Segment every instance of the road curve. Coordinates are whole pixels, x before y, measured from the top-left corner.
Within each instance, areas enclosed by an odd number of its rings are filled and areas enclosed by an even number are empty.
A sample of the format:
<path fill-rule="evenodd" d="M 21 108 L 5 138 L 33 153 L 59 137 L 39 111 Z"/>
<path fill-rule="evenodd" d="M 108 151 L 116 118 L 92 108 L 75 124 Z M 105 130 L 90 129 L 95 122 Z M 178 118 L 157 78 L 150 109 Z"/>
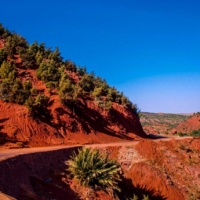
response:
<path fill-rule="evenodd" d="M 12 149 L 0 149 L 0 161 L 10 158 L 18 156 L 18 155 L 35 153 L 51 151 L 63 149 L 74 147 L 79 147 L 83 146 L 88 147 L 95 147 L 102 148 L 100 147 L 118 146 L 127 146 L 134 145 L 138 144 L 139 141 L 125 141 L 123 142 L 110 143 L 96 144 L 88 144 L 82 145 L 60 146 L 41 147 L 28 148 Z M 168 141 L 172 139 L 181 140 L 188 138 L 194 138 L 192 137 L 156 137 L 153 135 L 151 135 L 153 139 L 150 139 L 156 142 L 159 141 Z"/>

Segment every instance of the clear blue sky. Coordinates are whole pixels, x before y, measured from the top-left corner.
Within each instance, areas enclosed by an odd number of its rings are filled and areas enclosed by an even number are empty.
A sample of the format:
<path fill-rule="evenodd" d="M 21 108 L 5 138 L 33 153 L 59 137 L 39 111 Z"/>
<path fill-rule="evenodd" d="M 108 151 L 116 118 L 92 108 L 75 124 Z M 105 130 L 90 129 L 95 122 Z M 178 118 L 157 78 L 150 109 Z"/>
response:
<path fill-rule="evenodd" d="M 91 0 L 39 0 L 32 1 L 22 0 L 0 0 L 0 19 L 4 26 L 21 34 L 31 43 L 36 40 L 39 42 L 45 42 L 48 47 L 59 47 L 63 57 L 74 61 L 77 65 L 86 66 L 89 71 L 93 71 L 98 75 L 106 79 L 110 85 L 117 87 L 120 91 L 124 91 L 125 95 L 129 97 L 132 102 L 137 104 L 142 111 L 155 112 L 169 112 L 178 113 L 195 112 L 200 111 L 200 11 L 200 1 L 196 0 L 166 0 L 103 0 L 99 1 Z"/>

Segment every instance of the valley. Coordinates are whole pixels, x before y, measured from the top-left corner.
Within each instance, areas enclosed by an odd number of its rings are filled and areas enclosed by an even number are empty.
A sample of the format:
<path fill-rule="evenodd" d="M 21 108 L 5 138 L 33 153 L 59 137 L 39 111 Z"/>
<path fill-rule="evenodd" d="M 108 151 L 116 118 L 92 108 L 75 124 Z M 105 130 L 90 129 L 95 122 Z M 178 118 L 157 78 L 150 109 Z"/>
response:
<path fill-rule="evenodd" d="M 140 117 L 140 121 L 146 133 L 151 134 L 169 134 L 169 131 L 177 126 L 182 122 L 189 118 L 192 114 L 179 114 L 161 113 L 155 113 L 141 112 Z"/>
<path fill-rule="evenodd" d="M 139 198 L 136 200 L 195 200 L 200 199 L 200 140 L 198 136 L 200 128 L 200 114 L 196 113 L 192 115 L 180 114 L 152 113 L 141 112 L 136 104 L 131 102 L 128 97 L 114 87 L 109 85 L 106 80 L 69 60 L 64 60 L 58 48 L 47 48 L 44 43 L 35 42 L 30 44 L 20 35 L 5 28 L 0 23 L 0 181 L 0 198 L 4 194 L 19 200 L 128 200 Z M 94 152 L 98 152 L 100 156 L 100 161 L 96 162 L 97 168 L 93 169 L 96 160 L 94 154 L 83 155 L 81 162 L 86 169 L 82 174 L 88 173 L 85 180 L 91 178 L 92 185 L 81 185 L 79 180 L 69 169 L 69 162 L 76 153 L 89 148 Z M 111 179 L 104 179 L 104 183 L 97 185 L 98 180 L 93 177 L 98 177 L 107 171 L 103 168 L 110 163 L 116 167 L 111 178 L 109 173 L 105 174 Z M 110 187 L 109 193 L 105 187 L 107 183 Z M 119 176 L 119 180 L 115 182 L 115 176 Z M 115 186 L 119 187 L 119 191 L 115 191 Z M 13 198 L 7 196 L 4 200 Z M 88 163 L 86 158 L 90 159 Z"/>

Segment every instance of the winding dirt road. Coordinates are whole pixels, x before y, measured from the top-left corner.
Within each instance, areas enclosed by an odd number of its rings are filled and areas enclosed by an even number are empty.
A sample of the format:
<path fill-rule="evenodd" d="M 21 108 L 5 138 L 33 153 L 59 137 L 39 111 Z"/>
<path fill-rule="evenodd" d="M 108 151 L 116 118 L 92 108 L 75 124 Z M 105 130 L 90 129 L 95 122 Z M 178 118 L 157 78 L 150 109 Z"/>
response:
<path fill-rule="evenodd" d="M 18 155 L 35 153 L 51 151 L 63 149 L 74 147 L 79 147 L 83 146 L 88 147 L 95 147 L 102 148 L 100 147 L 118 146 L 129 146 L 138 144 L 139 141 L 126 141 L 122 142 L 112 143 L 94 144 L 77 145 L 67 146 L 59 146 L 41 147 L 28 148 L 12 149 L 0 149 L 0 161 L 14 157 L 18 156 Z M 191 138 L 193 137 L 182 137 L 172 136 L 168 137 L 162 136 L 151 135 L 152 140 L 156 142 L 159 141 L 168 141 L 172 139 L 181 140 L 188 138 L 192 139 Z"/>

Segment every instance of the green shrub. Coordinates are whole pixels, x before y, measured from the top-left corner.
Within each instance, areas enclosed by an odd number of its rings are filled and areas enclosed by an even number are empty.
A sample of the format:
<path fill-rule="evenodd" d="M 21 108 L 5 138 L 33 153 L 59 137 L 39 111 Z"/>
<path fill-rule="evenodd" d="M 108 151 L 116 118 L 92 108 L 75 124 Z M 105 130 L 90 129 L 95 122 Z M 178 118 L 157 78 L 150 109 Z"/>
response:
<path fill-rule="evenodd" d="M 103 94 L 103 88 L 99 87 L 100 88 L 95 88 L 92 94 L 94 96 L 92 97 L 97 97 L 98 98 L 102 96 Z"/>
<path fill-rule="evenodd" d="M 72 62 L 67 60 L 65 63 L 65 68 L 70 71 L 75 72 L 77 71 L 76 65 Z"/>
<path fill-rule="evenodd" d="M 111 87 L 108 88 L 108 92 L 107 96 L 108 100 L 113 101 L 111 102 L 116 102 L 117 97 L 118 95 L 118 93 L 116 89 L 117 88 Z"/>
<path fill-rule="evenodd" d="M 30 94 L 30 88 L 33 86 L 29 83 L 31 82 L 24 82 L 24 84 L 20 84 L 22 83 L 16 79 L 13 80 L 8 78 L 6 79 L 4 79 L 0 85 L 0 99 L 4 101 L 16 103 L 20 104 L 24 104 L 25 102 L 28 98 Z"/>
<path fill-rule="evenodd" d="M 109 194 L 113 195 L 115 191 L 120 191 L 120 188 L 118 186 L 118 182 L 122 180 L 121 179 L 119 174 L 120 170 L 120 166 L 119 165 L 115 160 L 110 159 L 109 160 L 107 155 L 104 155 L 100 153 L 97 149 L 92 150 L 88 148 L 84 148 L 80 149 L 79 149 L 77 154 L 73 152 L 73 154 L 70 161 L 68 162 L 69 166 L 69 170 L 76 180 L 78 180 L 79 184 L 83 186 L 90 187 L 108 192 Z"/>
<path fill-rule="evenodd" d="M 25 147 L 24 146 L 24 143 L 22 142 L 16 142 L 16 145 L 21 148 Z"/>
<path fill-rule="evenodd" d="M 6 54 L 4 49 L 0 49 L 0 66 L 2 63 L 6 58 Z"/>
<path fill-rule="evenodd" d="M 148 195 L 143 195 L 143 199 L 141 200 L 150 200 Z"/>
<path fill-rule="evenodd" d="M 36 98 L 30 97 L 27 99 L 25 103 L 28 108 L 29 112 L 32 114 L 36 112 L 39 112 L 43 110 L 46 110 L 48 106 L 49 99 L 50 99 L 49 97 L 44 95 L 45 94 L 38 94 Z"/>
<path fill-rule="evenodd" d="M 3 61 L 2 65 L 1 63 L 0 72 L 0 76 L 2 79 L 9 78 L 13 77 L 13 75 L 15 80 L 16 76 L 15 65 L 13 63 L 5 61 Z"/>
<path fill-rule="evenodd" d="M 200 136 L 200 129 L 198 130 L 194 130 L 189 134 L 192 136 Z"/>
<path fill-rule="evenodd" d="M 126 199 L 129 200 L 138 200 L 138 196 L 137 196 L 134 194 L 132 198 Z"/>
<path fill-rule="evenodd" d="M 34 87 L 35 88 L 31 88 L 30 91 L 31 95 L 37 95 L 38 94 L 38 90 Z"/>
<path fill-rule="evenodd" d="M 181 137 L 183 136 L 182 132 L 178 132 L 177 135 Z"/>
<path fill-rule="evenodd" d="M 54 81 L 50 81 L 46 83 L 46 87 L 50 89 L 51 90 L 55 88 L 56 88 L 58 83 Z"/>
<path fill-rule="evenodd" d="M 39 67 L 36 71 L 36 74 L 37 78 L 45 82 L 46 83 L 51 81 L 58 82 L 60 78 L 60 74 L 58 68 L 55 67 L 55 62 L 53 61 L 42 61 Z"/>
<path fill-rule="evenodd" d="M 127 200 L 138 200 L 139 199 L 137 195 L 136 197 L 135 193 L 132 198 L 128 198 Z M 150 200 L 149 196 L 147 195 L 143 195 L 143 196 L 142 200 Z"/>
<path fill-rule="evenodd" d="M 85 92 L 89 92 L 93 91 L 95 87 L 94 82 L 94 78 L 93 74 L 85 74 L 81 79 L 79 83 L 79 85 Z"/>
<path fill-rule="evenodd" d="M 110 100 L 104 99 L 100 97 L 98 98 L 97 96 L 95 99 L 96 104 L 101 108 L 104 110 L 110 111 L 112 108 L 112 102 Z"/>
<path fill-rule="evenodd" d="M 77 67 L 77 71 L 79 75 L 80 76 L 84 76 L 86 73 L 86 67 Z"/>

